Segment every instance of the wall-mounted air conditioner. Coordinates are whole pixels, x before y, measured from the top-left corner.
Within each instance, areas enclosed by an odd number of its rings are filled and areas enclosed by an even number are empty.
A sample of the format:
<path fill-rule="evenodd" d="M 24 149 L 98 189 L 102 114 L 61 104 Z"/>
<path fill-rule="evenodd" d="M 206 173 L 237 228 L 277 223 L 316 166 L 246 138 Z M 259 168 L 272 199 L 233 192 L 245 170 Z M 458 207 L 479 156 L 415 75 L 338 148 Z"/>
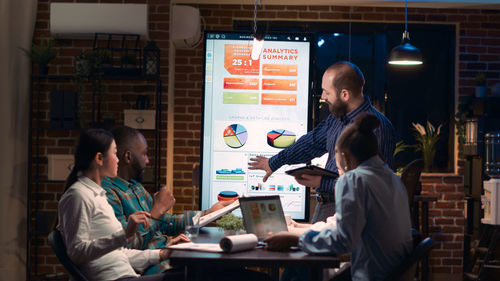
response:
<path fill-rule="evenodd" d="M 110 4 L 78 3 L 51 3 L 50 10 L 50 29 L 52 36 L 59 38 L 82 39 L 93 38 L 94 33 L 98 32 L 103 33 L 139 34 L 144 39 L 148 39 L 148 9 L 147 4 Z"/>
<path fill-rule="evenodd" d="M 191 48 L 197 46 L 202 38 L 202 33 L 200 27 L 200 13 L 199 9 L 191 6 L 181 5 L 174 5 L 171 12 L 172 16 L 171 39 L 174 44 L 177 48 Z"/>

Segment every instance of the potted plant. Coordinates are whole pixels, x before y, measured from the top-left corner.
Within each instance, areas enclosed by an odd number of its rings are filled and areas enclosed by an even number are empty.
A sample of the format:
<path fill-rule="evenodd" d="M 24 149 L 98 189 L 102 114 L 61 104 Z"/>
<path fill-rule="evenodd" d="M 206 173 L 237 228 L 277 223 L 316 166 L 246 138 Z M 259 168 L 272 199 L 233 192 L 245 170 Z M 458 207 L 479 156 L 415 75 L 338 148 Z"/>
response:
<path fill-rule="evenodd" d="M 486 74 L 484 73 L 478 73 L 475 78 L 476 90 L 475 96 L 478 98 L 482 98 L 486 97 L 487 93 L 487 87 L 486 78 Z"/>
<path fill-rule="evenodd" d="M 242 218 L 237 217 L 232 214 L 233 213 L 229 213 L 224 215 L 218 220 L 217 220 L 216 224 L 219 229 L 224 230 L 225 235 L 234 235 L 242 229 L 243 229 L 243 222 Z"/>
<path fill-rule="evenodd" d="M 113 64 L 113 59 L 112 54 L 110 50 L 102 50 L 100 51 L 99 52 L 99 59 L 100 67 L 104 69 L 109 68 L 111 68 Z"/>
<path fill-rule="evenodd" d="M 123 68 L 136 68 L 137 64 L 137 59 L 135 53 L 129 53 L 127 52 L 121 56 L 121 64 Z"/>
<path fill-rule="evenodd" d="M 98 53 L 94 52 L 83 52 L 75 58 L 75 66 L 74 71 L 75 83 L 75 87 L 78 94 L 78 116 L 80 123 L 80 128 L 86 128 L 91 125 L 87 116 L 87 111 L 84 104 L 85 100 L 85 93 L 86 85 L 90 82 L 95 83 L 96 90 L 98 97 L 98 102 L 101 104 L 102 98 L 105 94 L 106 88 L 103 78 L 103 73 L 100 69 L 100 57 Z"/>
<path fill-rule="evenodd" d="M 115 122 L 115 115 L 111 112 L 104 112 L 102 115 L 102 119 L 103 128 L 107 130 L 111 129 L 114 126 Z"/>
<path fill-rule="evenodd" d="M 467 118 L 472 117 L 473 105 L 473 96 L 469 96 L 464 98 L 462 102 L 458 105 L 458 109 L 455 115 L 455 122 L 456 134 L 458 137 L 458 143 L 462 146 L 465 142 L 466 126 L 466 122 Z"/>
<path fill-rule="evenodd" d="M 433 164 L 435 156 L 436 150 L 435 145 L 439 138 L 440 131 L 442 124 L 436 129 L 428 120 L 426 128 L 418 123 L 412 123 L 416 132 L 415 137 L 417 141 L 416 147 L 416 151 L 422 151 L 422 157 L 424 161 L 424 171 L 429 173 Z"/>
<path fill-rule="evenodd" d="M 53 60 L 57 55 L 59 53 L 59 49 L 54 47 L 52 38 L 51 38 L 41 40 L 40 45 L 32 44 L 31 48 L 28 50 L 20 48 L 30 59 L 33 63 L 37 64 L 39 70 L 39 74 L 44 75 L 48 75 L 48 66 L 49 62 Z"/>
<path fill-rule="evenodd" d="M 396 143 L 396 145 L 395 150 L 393 154 L 394 158 L 400 153 L 405 151 L 409 148 L 415 147 L 412 145 L 405 144 L 403 140 L 402 140 Z M 396 170 L 396 174 L 401 175 L 402 171 L 405 168 L 403 167 L 398 167 Z"/>

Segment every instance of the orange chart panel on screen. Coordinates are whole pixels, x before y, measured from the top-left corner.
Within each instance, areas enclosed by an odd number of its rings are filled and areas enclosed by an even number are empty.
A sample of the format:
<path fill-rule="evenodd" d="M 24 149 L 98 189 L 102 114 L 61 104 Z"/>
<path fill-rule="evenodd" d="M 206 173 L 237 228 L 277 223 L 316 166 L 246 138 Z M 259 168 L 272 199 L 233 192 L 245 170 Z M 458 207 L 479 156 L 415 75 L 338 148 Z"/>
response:
<path fill-rule="evenodd" d="M 226 44 L 225 47 L 224 65 L 226 69 L 230 74 L 237 75 L 258 75 L 259 73 L 260 60 L 252 60 L 251 57 L 252 45 L 232 44 Z"/>
<path fill-rule="evenodd" d="M 264 105 L 296 105 L 297 103 L 297 95 L 295 94 L 277 94 L 263 93 L 262 96 L 261 103 Z"/>
<path fill-rule="evenodd" d="M 292 91 L 296 91 L 297 89 L 297 80 L 289 79 L 262 79 L 262 89 L 265 90 L 279 90 Z"/>
<path fill-rule="evenodd" d="M 224 89 L 241 89 L 258 90 L 259 88 L 259 80 L 255 78 L 224 78 Z"/>
<path fill-rule="evenodd" d="M 297 65 L 281 64 L 263 64 L 262 70 L 262 74 L 265 75 L 286 76 L 298 76 L 297 72 L 298 70 Z"/>

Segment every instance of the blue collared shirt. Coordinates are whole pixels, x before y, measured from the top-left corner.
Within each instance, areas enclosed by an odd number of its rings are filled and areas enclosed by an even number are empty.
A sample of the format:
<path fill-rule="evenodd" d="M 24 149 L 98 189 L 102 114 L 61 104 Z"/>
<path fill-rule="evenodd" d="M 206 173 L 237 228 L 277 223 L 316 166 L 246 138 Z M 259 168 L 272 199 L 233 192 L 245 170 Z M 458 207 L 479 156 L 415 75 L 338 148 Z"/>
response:
<path fill-rule="evenodd" d="M 389 167 L 393 168 L 393 155 L 395 147 L 395 132 L 391 122 L 381 113 L 374 108 L 371 104 L 368 97 L 364 97 L 364 103 L 341 118 L 337 118 L 330 114 L 328 118 L 323 121 L 319 124 L 311 131 L 297 140 L 297 142 L 269 159 L 270 168 L 275 171 L 285 164 L 296 164 L 305 163 L 328 152 L 329 154 L 325 169 L 338 172 L 334 156 L 335 143 L 345 127 L 353 121 L 356 116 L 363 112 L 367 112 L 373 114 L 379 119 L 381 124 L 374 132 L 378 140 L 379 150 L 384 158 Z M 322 176 L 321 186 L 316 188 L 316 192 L 323 192 L 334 193 L 334 189 L 336 178 L 334 178 Z"/>
<path fill-rule="evenodd" d="M 388 168 L 378 156 L 374 156 L 359 165 L 356 169 L 347 172 L 338 179 L 335 189 L 337 224 L 337 228 L 328 228 L 319 232 L 310 230 L 301 236 L 299 242 L 299 247 L 308 253 L 337 255 L 351 252 L 352 274 L 352 280 L 382 280 L 411 253 L 412 245 L 411 226 L 408 200 L 405 187 L 398 177 Z"/>

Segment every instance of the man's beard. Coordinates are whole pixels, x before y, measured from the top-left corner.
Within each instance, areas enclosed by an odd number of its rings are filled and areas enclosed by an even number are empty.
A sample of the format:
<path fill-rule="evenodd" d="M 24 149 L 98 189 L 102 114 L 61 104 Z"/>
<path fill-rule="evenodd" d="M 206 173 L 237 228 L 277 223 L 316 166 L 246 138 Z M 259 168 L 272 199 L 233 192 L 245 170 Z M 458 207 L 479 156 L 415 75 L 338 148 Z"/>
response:
<path fill-rule="evenodd" d="M 330 113 L 334 115 L 336 118 L 340 118 L 345 116 L 346 115 L 348 106 L 347 103 L 340 100 L 340 97 L 337 97 L 337 100 L 332 104 L 328 102 L 329 108 Z"/>
<path fill-rule="evenodd" d="M 134 172 L 134 177 L 132 178 L 138 182 L 142 182 L 144 173 L 144 169 L 140 166 L 139 162 L 134 158 L 134 159 L 132 162 L 132 168 Z"/>

